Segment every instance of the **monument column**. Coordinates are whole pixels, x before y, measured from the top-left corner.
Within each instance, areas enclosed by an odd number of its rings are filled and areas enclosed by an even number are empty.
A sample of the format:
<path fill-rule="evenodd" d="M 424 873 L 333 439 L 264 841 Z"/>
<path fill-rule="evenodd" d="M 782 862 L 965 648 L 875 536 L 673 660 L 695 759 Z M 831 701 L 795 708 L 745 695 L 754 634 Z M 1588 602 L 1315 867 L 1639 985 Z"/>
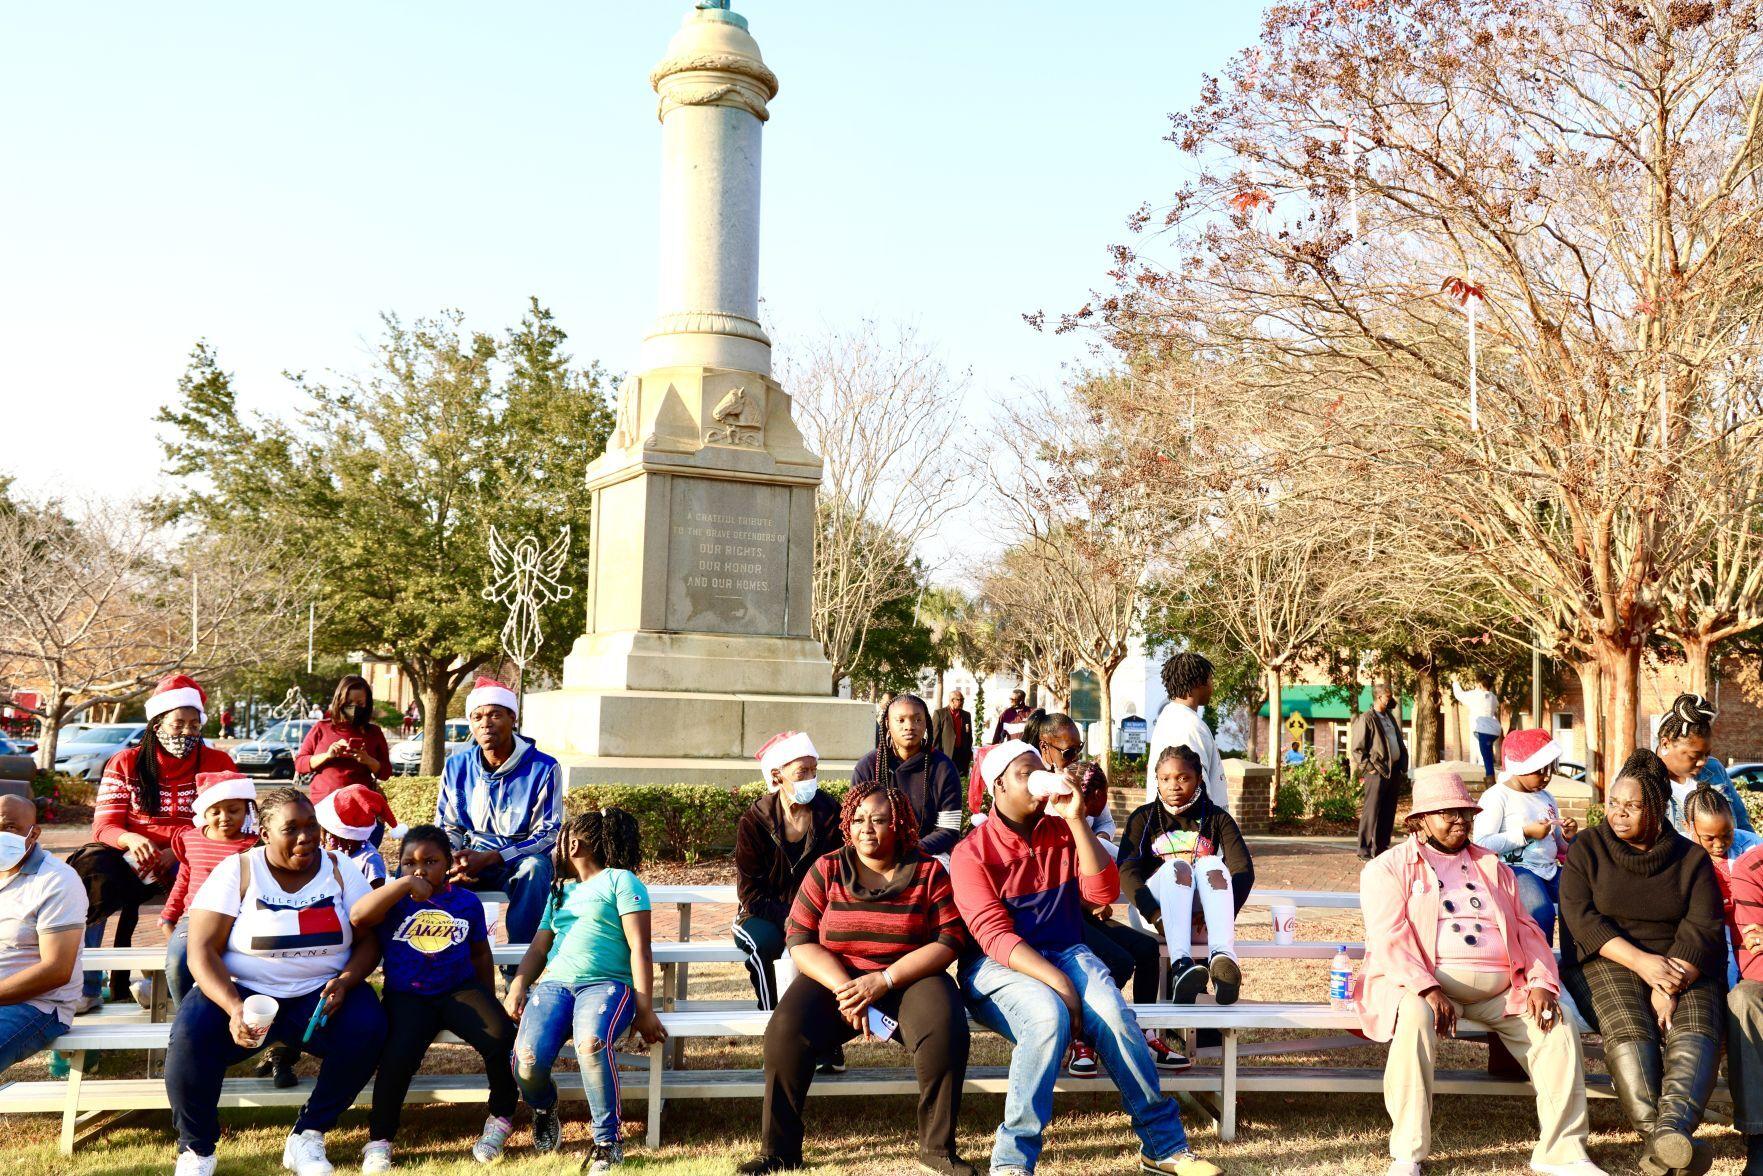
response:
<path fill-rule="evenodd" d="M 757 775 L 750 757 L 768 736 L 788 727 L 810 731 L 833 772 L 873 745 L 870 707 L 829 697 L 831 669 L 812 633 L 813 542 L 821 460 L 806 448 L 791 416 L 791 398 L 771 377 L 770 342 L 757 321 L 761 137 L 778 84 L 741 16 L 707 0 L 687 16 L 651 75 L 662 129 L 659 314 L 641 349 L 642 369 L 620 391 L 613 437 L 587 471 L 593 502 L 587 628 L 565 662 L 563 689 L 528 696 L 524 728 L 565 762 L 572 782 L 746 782 Z"/>

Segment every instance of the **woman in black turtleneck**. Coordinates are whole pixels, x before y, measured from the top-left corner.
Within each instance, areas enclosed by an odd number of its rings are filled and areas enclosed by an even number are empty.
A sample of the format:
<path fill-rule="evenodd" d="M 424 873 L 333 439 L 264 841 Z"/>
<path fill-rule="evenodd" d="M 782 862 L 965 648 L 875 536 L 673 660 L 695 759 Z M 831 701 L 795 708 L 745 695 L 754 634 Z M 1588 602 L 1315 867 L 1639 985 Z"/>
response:
<path fill-rule="evenodd" d="M 1582 832 L 1573 842 L 1561 881 L 1561 914 L 1573 936 L 1573 959 L 1564 962 L 1564 980 L 1584 1008 L 1588 1000 L 1602 1031 L 1606 1061 L 1622 1108 L 1646 1141 L 1642 1172 L 1706 1172 L 1712 1160 L 1705 1146 L 1692 1141 L 1717 1074 L 1722 1026 L 1720 989 L 1725 976 L 1726 950 L 1721 897 L 1710 861 L 1700 847 L 1677 834 L 1669 823 L 1670 775 L 1657 755 L 1642 748 L 1629 757 L 1605 799 L 1606 822 Z"/>

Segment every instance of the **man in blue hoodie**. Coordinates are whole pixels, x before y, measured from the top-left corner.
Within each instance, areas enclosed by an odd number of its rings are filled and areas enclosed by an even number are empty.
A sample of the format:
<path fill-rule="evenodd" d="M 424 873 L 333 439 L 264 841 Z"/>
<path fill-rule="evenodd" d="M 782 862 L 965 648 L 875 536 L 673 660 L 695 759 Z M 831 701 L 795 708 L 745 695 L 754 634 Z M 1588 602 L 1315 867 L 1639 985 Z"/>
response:
<path fill-rule="evenodd" d="M 435 821 L 448 834 L 455 851 L 451 880 L 474 890 L 504 890 L 508 895 L 507 927 L 510 943 L 530 943 L 537 931 L 553 875 L 551 856 L 561 828 L 562 796 L 557 761 L 517 734 L 518 700 L 512 690 L 492 679 L 480 677 L 468 696 L 466 712 L 474 742 L 448 758 L 443 769 Z"/>

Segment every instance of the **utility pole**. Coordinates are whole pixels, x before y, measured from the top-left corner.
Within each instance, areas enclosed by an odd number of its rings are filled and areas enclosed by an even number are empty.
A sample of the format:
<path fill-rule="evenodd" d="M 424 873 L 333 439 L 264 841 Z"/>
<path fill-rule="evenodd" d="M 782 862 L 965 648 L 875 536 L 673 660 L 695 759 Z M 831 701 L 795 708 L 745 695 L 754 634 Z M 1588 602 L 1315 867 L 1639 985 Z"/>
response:
<path fill-rule="evenodd" d="M 1531 723 L 1533 728 L 1543 728 L 1542 680 L 1543 672 L 1542 665 L 1543 661 L 1541 651 L 1533 640 L 1531 667 Z"/>
<path fill-rule="evenodd" d="M 308 649 L 306 668 L 308 675 L 312 674 L 314 670 L 315 618 L 315 602 L 309 602 Z"/>
<path fill-rule="evenodd" d="M 193 572 L 191 579 L 191 657 L 195 656 L 199 649 L 199 575 Z"/>

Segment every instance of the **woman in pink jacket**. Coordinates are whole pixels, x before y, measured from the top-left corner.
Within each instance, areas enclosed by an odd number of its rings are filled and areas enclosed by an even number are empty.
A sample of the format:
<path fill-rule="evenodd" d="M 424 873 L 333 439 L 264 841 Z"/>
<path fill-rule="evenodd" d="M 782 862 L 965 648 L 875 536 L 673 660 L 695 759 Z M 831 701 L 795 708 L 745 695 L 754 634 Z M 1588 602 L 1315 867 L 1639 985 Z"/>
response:
<path fill-rule="evenodd" d="M 1360 877 L 1367 949 L 1358 1004 L 1364 1032 L 1372 1039 L 1391 1043 L 1384 1079 L 1386 1106 L 1392 1120 L 1389 1176 L 1417 1176 L 1430 1150 L 1431 1100 L 1438 1038 L 1452 1035 L 1459 1019 L 1476 1021 L 1498 1035 L 1529 1074 L 1536 1089 L 1541 1136 L 1532 1154 L 1532 1171 L 1557 1176 L 1602 1176 L 1586 1153 L 1587 1115 L 1578 1029 L 1565 1021 L 1557 999 L 1561 984 L 1552 948 L 1520 901 L 1513 872 L 1498 856 L 1469 843 L 1472 821 L 1478 806 L 1456 772 L 1434 771 L 1416 780 L 1407 838 L 1367 864 Z"/>

